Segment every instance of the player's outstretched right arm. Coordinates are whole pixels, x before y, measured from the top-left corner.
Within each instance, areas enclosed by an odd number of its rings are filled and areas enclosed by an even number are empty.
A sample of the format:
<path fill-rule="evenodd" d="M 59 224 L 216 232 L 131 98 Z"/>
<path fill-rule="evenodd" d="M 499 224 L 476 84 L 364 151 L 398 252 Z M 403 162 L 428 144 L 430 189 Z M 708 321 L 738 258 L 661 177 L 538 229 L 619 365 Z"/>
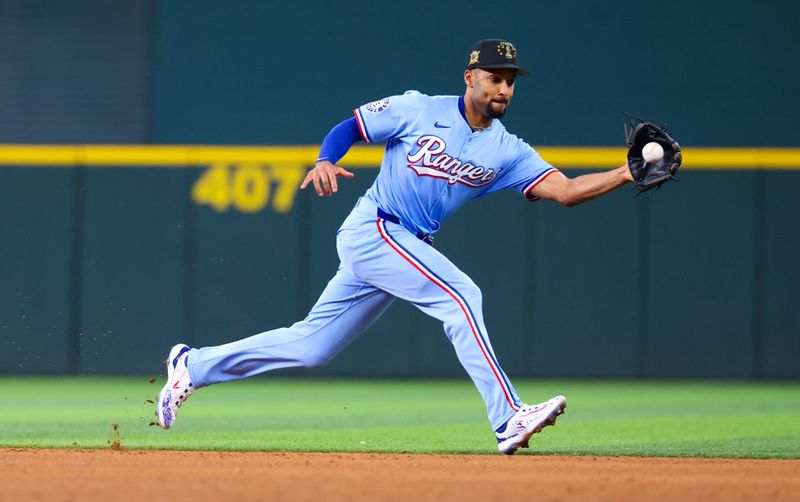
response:
<path fill-rule="evenodd" d="M 561 175 L 549 176 L 531 190 L 532 194 L 539 198 L 553 200 L 567 207 L 571 207 L 593 199 L 611 191 L 633 180 L 627 164 L 615 169 L 603 172 L 586 174 L 571 179 Z"/>
<path fill-rule="evenodd" d="M 309 172 L 299 188 L 304 189 L 312 182 L 319 197 L 324 195 L 329 196 L 338 191 L 337 177 L 353 178 L 354 174 L 335 164 L 342 158 L 353 144 L 361 138 L 355 118 L 351 118 L 335 126 L 328 134 L 323 141 L 320 153 L 315 165 Z"/>

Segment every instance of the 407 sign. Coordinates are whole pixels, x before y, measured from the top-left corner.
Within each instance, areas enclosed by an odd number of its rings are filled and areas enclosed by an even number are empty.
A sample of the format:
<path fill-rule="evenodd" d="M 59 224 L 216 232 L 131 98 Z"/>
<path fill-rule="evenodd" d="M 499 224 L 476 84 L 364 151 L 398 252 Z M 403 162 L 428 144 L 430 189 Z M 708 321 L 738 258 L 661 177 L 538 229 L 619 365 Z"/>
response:
<path fill-rule="evenodd" d="M 269 205 L 274 212 L 285 213 L 291 210 L 300 184 L 308 169 L 302 165 L 278 165 L 244 164 L 233 165 L 223 164 L 215 164 L 208 167 L 192 187 L 191 196 L 195 203 L 209 206 L 216 211 L 223 212 L 231 209 L 246 213 L 253 213 L 261 211 Z"/>

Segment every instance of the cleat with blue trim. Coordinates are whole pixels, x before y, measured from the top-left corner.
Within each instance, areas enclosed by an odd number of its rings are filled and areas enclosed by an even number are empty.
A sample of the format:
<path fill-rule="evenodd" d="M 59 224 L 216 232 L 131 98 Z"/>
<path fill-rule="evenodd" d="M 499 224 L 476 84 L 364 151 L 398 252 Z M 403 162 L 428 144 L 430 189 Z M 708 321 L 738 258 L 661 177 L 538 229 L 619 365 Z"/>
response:
<path fill-rule="evenodd" d="M 556 418 L 563 413 L 566 408 L 566 398 L 559 395 L 543 403 L 530 406 L 524 404 L 511 419 L 500 429 L 496 433 L 498 444 L 498 449 L 503 453 L 510 455 L 514 454 L 519 448 L 527 448 L 532 435 L 539 432 L 546 426 L 550 425 L 555 426 Z"/>
<path fill-rule="evenodd" d="M 190 347 L 184 344 L 179 344 L 172 347 L 166 360 L 167 370 L 167 381 L 157 397 L 156 402 L 156 408 L 157 424 L 164 429 L 168 429 L 173 426 L 178 410 L 193 392 L 195 388 L 190 380 L 190 376 L 186 364 Z"/>

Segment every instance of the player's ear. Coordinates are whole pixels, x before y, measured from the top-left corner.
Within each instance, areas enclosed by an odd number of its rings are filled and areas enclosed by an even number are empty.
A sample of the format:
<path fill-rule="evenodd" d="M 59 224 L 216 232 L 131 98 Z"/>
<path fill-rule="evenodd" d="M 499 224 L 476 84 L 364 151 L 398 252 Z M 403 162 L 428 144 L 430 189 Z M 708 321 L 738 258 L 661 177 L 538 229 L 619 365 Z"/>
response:
<path fill-rule="evenodd" d="M 466 70 L 464 74 L 464 81 L 467 87 L 473 87 L 473 80 L 474 76 L 471 70 Z"/>

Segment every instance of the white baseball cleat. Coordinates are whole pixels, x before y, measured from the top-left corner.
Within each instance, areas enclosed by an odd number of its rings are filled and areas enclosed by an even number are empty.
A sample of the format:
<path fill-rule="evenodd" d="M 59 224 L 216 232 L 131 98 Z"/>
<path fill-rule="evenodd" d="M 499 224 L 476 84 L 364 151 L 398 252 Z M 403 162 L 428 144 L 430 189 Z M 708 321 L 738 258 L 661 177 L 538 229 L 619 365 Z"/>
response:
<path fill-rule="evenodd" d="M 514 454 L 518 448 L 527 448 L 531 436 L 539 432 L 546 426 L 551 425 L 555 426 L 557 416 L 563 414 L 566 407 L 566 397 L 559 395 L 543 403 L 532 405 L 523 405 L 517 412 L 505 425 L 502 432 L 496 432 L 499 450 L 503 453 L 510 455 Z"/>
<path fill-rule="evenodd" d="M 195 388 L 190 380 L 188 369 L 186 365 L 189 348 L 186 344 L 179 344 L 172 347 L 166 360 L 167 368 L 167 381 L 157 397 L 156 408 L 157 424 L 164 429 L 170 429 L 174 423 L 178 410 L 190 395 L 194 392 Z"/>

